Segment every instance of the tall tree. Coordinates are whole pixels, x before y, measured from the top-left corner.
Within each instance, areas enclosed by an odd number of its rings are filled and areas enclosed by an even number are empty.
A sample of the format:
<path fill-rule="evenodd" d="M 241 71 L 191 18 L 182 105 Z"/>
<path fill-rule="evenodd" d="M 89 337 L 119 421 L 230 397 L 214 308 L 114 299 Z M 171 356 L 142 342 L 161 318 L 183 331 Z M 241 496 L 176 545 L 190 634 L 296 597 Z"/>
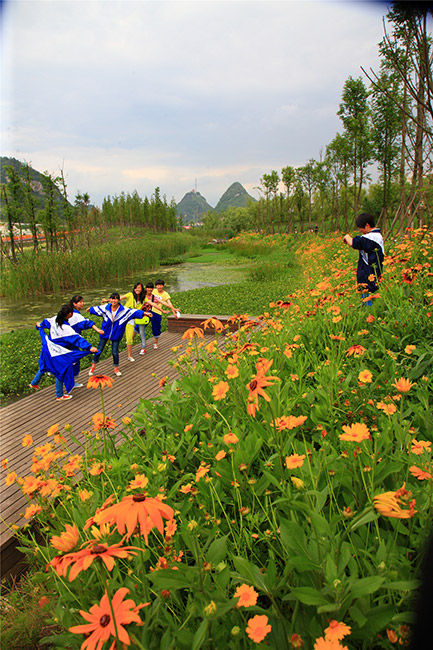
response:
<path fill-rule="evenodd" d="M 52 252 L 53 250 L 58 248 L 57 235 L 57 231 L 59 224 L 59 219 L 55 204 L 55 197 L 57 189 L 55 178 L 48 172 L 46 170 L 42 176 L 42 182 L 45 198 L 45 205 L 43 209 L 40 213 L 41 215 L 42 225 L 46 239 L 46 247 Z"/>
<path fill-rule="evenodd" d="M 30 164 L 26 163 L 24 166 L 24 203 L 29 223 L 29 226 L 32 234 L 34 251 L 37 252 L 39 246 L 37 225 L 36 204 L 32 189 L 32 181 L 30 173 Z"/>
<path fill-rule="evenodd" d="M 286 201 L 287 223 L 287 231 L 292 232 L 293 228 L 293 224 L 291 216 L 291 193 L 294 188 L 295 183 L 296 179 L 296 172 L 294 168 L 290 166 L 285 166 L 281 171 L 281 179 L 286 189 Z"/>
<path fill-rule="evenodd" d="M 372 148 L 370 134 L 368 98 L 368 93 L 362 78 L 354 79 L 350 76 L 344 84 L 341 103 L 337 113 L 342 121 L 345 131 L 345 135 L 350 146 L 350 157 L 351 171 L 353 178 L 353 210 L 357 214 L 359 206 L 362 188 L 366 180 L 367 168 L 372 158 Z"/>

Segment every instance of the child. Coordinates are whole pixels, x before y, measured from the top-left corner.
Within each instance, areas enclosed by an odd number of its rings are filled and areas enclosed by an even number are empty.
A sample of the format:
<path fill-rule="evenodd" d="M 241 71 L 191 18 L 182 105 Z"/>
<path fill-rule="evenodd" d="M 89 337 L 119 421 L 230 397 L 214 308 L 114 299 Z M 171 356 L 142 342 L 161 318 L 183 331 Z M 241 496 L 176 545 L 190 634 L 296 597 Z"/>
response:
<path fill-rule="evenodd" d="M 71 327 L 79 334 L 86 329 L 93 329 L 100 335 L 104 333 L 103 329 L 98 328 L 93 321 L 84 317 L 79 311 L 84 308 L 84 300 L 82 295 L 75 295 L 70 299 L 70 304 L 73 309 L 72 315 L 68 322 Z M 77 377 L 80 371 L 80 361 L 78 360 L 74 365 L 74 376 Z M 83 386 L 83 384 L 75 382 L 74 388 L 78 388 Z"/>
<path fill-rule="evenodd" d="M 363 306 L 372 306 L 372 301 L 369 294 L 376 292 L 378 288 L 378 282 L 381 276 L 384 257 L 384 245 L 382 236 L 379 228 L 375 228 L 375 219 L 370 213 L 361 213 L 356 219 L 355 223 L 362 234 L 353 238 L 348 234 L 344 235 L 343 242 L 355 249 L 359 250 L 359 257 L 357 271 L 357 280 L 358 284 L 362 285 L 363 291 L 361 295 Z"/>
<path fill-rule="evenodd" d="M 145 292 L 141 282 L 137 282 L 134 286 L 132 291 L 120 297 L 120 300 L 126 300 L 125 305 L 124 306 L 131 309 L 143 309 L 143 305 L 145 298 Z M 127 345 L 128 359 L 131 363 L 135 361 L 132 355 L 133 340 L 135 335 L 135 328 L 134 323 L 131 321 L 126 324 L 126 341 Z M 139 326 L 139 333 L 140 335 L 142 348 L 139 354 L 145 354 L 146 342 L 145 326 Z"/>
<path fill-rule="evenodd" d="M 99 306 L 90 307 L 87 311 L 92 314 L 103 317 L 102 328 L 104 332 L 100 337 L 98 348 L 99 354 L 93 358 L 93 362 L 89 371 L 90 376 L 94 375 L 95 369 L 95 364 L 99 361 L 100 355 L 105 347 L 106 343 L 110 340 L 112 345 L 112 352 L 114 368 L 114 373 L 117 377 L 122 375 L 119 369 L 119 345 L 125 331 L 128 321 L 137 318 L 143 318 L 144 312 L 138 309 L 130 309 L 120 304 L 120 294 L 117 292 L 113 292 L 109 300 L 110 304 L 106 306 L 102 304 Z"/>
<path fill-rule="evenodd" d="M 39 371 L 30 384 L 35 387 L 43 374 L 48 371 L 56 377 L 56 401 L 68 400 L 73 397 L 69 394 L 75 384 L 74 363 L 84 356 L 91 353 L 97 353 L 97 349 L 82 337 L 69 325 L 68 321 L 72 315 L 72 309 L 70 304 L 64 304 L 56 316 L 36 323 L 42 342 L 42 349 L 39 361 Z M 65 385 L 68 394 L 63 394 L 63 384 Z M 49 329 L 49 337 L 45 335 L 44 329 Z"/>
<path fill-rule="evenodd" d="M 166 306 L 170 309 L 177 318 L 179 318 L 179 313 L 173 306 L 171 302 L 170 295 L 164 289 L 164 280 L 157 280 L 155 284 L 156 288 L 152 292 L 152 294 L 155 298 L 152 308 L 152 331 L 154 338 L 154 343 L 153 345 L 154 349 L 158 349 L 158 340 L 161 333 L 161 327 L 162 313 L 169 313 L 161 309 L 158 304 Z"/>
<path fill-rule="evenodd" d="M 84 305 L 84 298 L 80 295 L 74 295 L 69 302 L 72 314 L 68 321 L 68 325 L 78 334 L 87 329 L 93 328 L 98 334 L 103 334 L 103 330 L 99 329 L 92 321 L 83 317 L 79 310 L 83 309 Z M 39 390 L 39 381 L 45 373 L 39 370 L 35 377 L 29 385 L 32 389 Z M 74 378 L 77 378 L 80 371 L 80 360 L 77 360 L 73 365 Z M 79 388 L 84 385 L 75 381 L 73 388 Z M 47 318 L 47 322 L 52 320 Z"/>

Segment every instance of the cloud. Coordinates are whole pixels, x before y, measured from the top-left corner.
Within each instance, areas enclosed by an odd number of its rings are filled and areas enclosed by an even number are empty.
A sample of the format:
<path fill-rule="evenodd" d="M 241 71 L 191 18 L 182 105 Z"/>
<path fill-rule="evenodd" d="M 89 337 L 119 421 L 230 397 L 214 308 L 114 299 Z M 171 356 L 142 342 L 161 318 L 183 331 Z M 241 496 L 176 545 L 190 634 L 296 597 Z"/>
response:
<path fill-rule="evenodd" d="M 98 205 L 105 195 L 137 189 L 141 195 L 150 194 L 156 185 L 179 201 L 198 179 L 199 189 L 213 205 L 233 180 L 256 186 L 260 177 L 249 176 L 291 164 L 302 165 L 330 142 L 340 125 L 336 115 L 344 82 L 349 75 L 360 76 L 360 65 L 378 67 L 377 45 L 382 35 L 382 7 L 370 2 L 278 1 L 149 2 L 145 0 L 88 0 L 79 3 L 74 0 L 17 0 L 5 2 L 2 74 L 4 78 L 2 132 L 3 153 L 30 160 L 39 169 L 57 169 L 63 164 L 73 191 L 87 191 Z"/>

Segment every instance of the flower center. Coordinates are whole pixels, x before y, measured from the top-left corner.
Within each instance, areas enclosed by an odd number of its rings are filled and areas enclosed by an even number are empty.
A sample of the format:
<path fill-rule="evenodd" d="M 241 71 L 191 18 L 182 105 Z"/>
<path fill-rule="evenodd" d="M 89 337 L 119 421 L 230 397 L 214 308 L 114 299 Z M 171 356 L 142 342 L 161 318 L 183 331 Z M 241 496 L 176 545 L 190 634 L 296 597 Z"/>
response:
<path fill-rule="evenodd" d="M 90 554 L 100 554 L 104 553 L 107 549 L 102 545 L 97 545 L 95 546 L 94 546 L 90 552 L 92 553 Z"/>
<path fill-rule="evenodd" d="M 133 496 L 133 501 L 136 502 L 141 502 L 145 500 L 146 499 L 146 495 L 144 494 L 136 494 L 134 495 Z"/>
<path fill-rule="evenodd" d="M 109 624 L 110 620 L 110 615 L 106 614 L 104 614 L 100 619 L 100 625 L 101 627 L 105 627 Z"/>
<path fill-rule="evenodd" d="M 251 391 L 254 391 L 256 389 L 257 385 L 257 381 L 258 380 L 254 379 L 250 382 L 249 387 Z"/>

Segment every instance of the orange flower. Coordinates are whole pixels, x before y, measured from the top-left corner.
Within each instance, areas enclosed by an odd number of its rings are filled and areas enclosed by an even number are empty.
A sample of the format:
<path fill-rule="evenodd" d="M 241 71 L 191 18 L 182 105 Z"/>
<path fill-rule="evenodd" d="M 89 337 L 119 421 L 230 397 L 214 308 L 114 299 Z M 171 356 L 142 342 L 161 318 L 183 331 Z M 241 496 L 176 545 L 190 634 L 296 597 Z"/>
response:
<path fill-rule="evenodd" d="M 223 399 L 226 395 L 229 389 L 229 385 L 226 381 L 221 381 L 213 387 L 212 395 L 216 401 Z"/>
<path fill-rule="evenodd" d="M 303 465 L 305 457 L 307 456 L 303 455 L 293 454 L 290 456 L 286 457 L 285 462 L 286 460 L 286 467 L 289 469 L 300 467 Z"/>
<path fill-rule="evenodd" d="M 416 348 L 416 346 L 414 345 L 407 345 L 405 348 L 405 353 L 409 355 L 413 354 L 412 353 Z"/>
<path fill-rule="evenodd" d="M 431 442 L 429 441 L 416 441 L 415 438 L 412 442 L 411 452 L 417 455 L 422 455 L 426 450 L 427 454 L 431 452 Z"/>
<path fill-rule="evenodd" d="M 202 326 L 203 324 L 203 329 L 205 330 L 210 327 L 212 327 L 218 332 L 222 332 L 224 328 L 224 327 L 221 321 L 214 317 L 211 317 L 201 323 Z"/>
<path fill-rule="evenodd" d="M 229 433 L 224 435 L 224 443 L 228 445 L 231 444 L 236 444 L 239 440 L 235 433 L 229 432 Z"/>
<path fill-rule="evenodd" d="M 331 620 L 329 623 L 329 627 L 325 629 L 325 639 L 339 641 L 346 636 L 350 634 L 351 630 L 350 626 L 349 626 L 342 622 L 339 622 L 335 620 Z"/>
<path fill-rule="evenodd" d="M 161 388 L 165 385 L 168 379 L 168 376 L 165 376 L 161 378 L 158 385 L 159 385 L 160 389 Z"/>
<path fill-rule="evenodd" d="M 408 392 L 414 384 L 407 379 L 403 378 L 401 378 L 397 380 L 392 384 L 396 389 L 397 391 L 402 392 Z"/>
<path fill-rule="evenodd" d="M 243 584 L 237 588 L 235 592 L 234 597 L 239 599 L 236 606 L 239 608 L 242 607 L 247 607 L 254 606 L 256 603 L 258 598 L 258 594 L 253 587 L 246 584 Z"/>
<path fill-rule="evenodd" d="M 367 316 L 366 321 L 369 323 L 374 322 L 375 318 L 374 316 L 370 314 L 371 315 Z"/>
<path fill-rule="evenodd" d="M 204 338 L 204 333 L 202 328 L 196 327 L 190 327 L 190 328 L 186 330 L 182 336 L 182 339 L 191 339 L 195 337 L 200 338 Z"/>
<path fill-rule="evenodd" d="M 128 588 L 122 587 L 113 596 L 111 606 L 106 590 L 99 604 L 93 605 L 88 613 L 80 609 L 80 614 L 89 623 L 70 627 L 69 631 L 73 633 L 86 635 L 86 639 L 81 646 L 82 650 L 101 650 L 103 644 L 112 637 L 115 638 L 111 648 L 116 646 L 116 636 L 122 644 L 130 645 L 130 638 L 127 632 L 123 626 L 133 622 L 140 624 L 141 620 L 138 614 L 138 610 L 150 604 L 146 603 L 136 606 L 132 599 L 124 600 L 124 598 L 129 592 Z M 114 613 L 114 620 L 113 617 L 112 609 Z"/>
<path fill-rule="evenodd" d="M 260 359 L 256 365 L 257 373 L 246 386 L 249 390 L 248 399 L 248 413 L 254 417 L 256 411 L 259 407 L 258 399 L 260 395 L 269 403 L 271 399 L 263 389 L 272 385 L 276 381 L 280 381 L 280 378 L 276 376 L 266 376 L 265 374 L 270 368 L 273 362 L 266 359 Z"/>
<path fill-rule="evenodd" d="M 23 447 L 27 447 L 31 445 L 33 443 L 33 439 L 31 435 L 29 434 L 28 434 L 24 436 L 22 440 L 22 445 Z"/>
<path fill-rule="evenodd" d="M 144 474 L 138 474 L 133 478 L 135 479 L 131 480 L 127 489 L 128 491 L 134 489 L 144 489 L 147 487 L 149 480 Z"/>
<path fill-rule="evenodd" d="M 72 560 L 72 566 L 69 573 L 69 582 L 73 581 L 81 572 L 87 570 L 91 565 L 95 559 L 99 557 L 110 572 L 115 566 L 114 558 L 128 558 L 132 555 L 137 555 L 136 551 L 143 550 L 139 548 L 130 546 L 121 547 L 121 542 L 110 546 L 105 543 L 101 543 L 93 540 L 88 543 L 88 547 L 75 553 L 69 553 L 66 557 Z"/>
<path fill-rule="evenodd" d="M 234 378 L 238 377 L 239 373 L 238 367 L 232 364 L 228 364 L 227 368 L 225 371 L 226 376 L 229 378 Z"/>
<path fill-rule="evenodd" d="M 392 518 L 407 519 L 413 517 L 416 513 L 415 506 L 416 504 L 415 499 L 410 500 L 413 492 L 405 490 L 405 483 L 399 490 L 386 492 L 375 496 L 373 499 L 373 504 L 376 510 L 381 514 Z"/>
<path fill-rule="evenodd" d="M 49 437 L 58 433 L 59 424 L 55 424 L 48 428 L 47 435 Z"/>
<path fill-rule="evenodd" d="M 56 549 L 64 553 L 72 551 L 76 546 L 79 540 L 79 533 L 78 529 L 75 524 L 72 525 L 66 524 L 64 529 L 67 529 L 58 536 L 53 536 L 51 539 L 51 545 Z"/>
<path fill-rule="evenodd" d="M 101 428 L 109 429 L 113 429 L 117 426 L 114 420 L 108 416 L 105 416 L 101 413 L 96 413 L 92 418 L 94 423 L 93 430 L 96 431 L 103 429 Z"/>
<path fill-rule="evenodd" d="M 343 646 L 337 641 L 332 640 L 324 637 L 319 637 L 315 642 L 313 650 L 348 650 L 348 646 Z"/>
<path fill-rule="evenodd" d="M 10 472 L 6 477 L 5 482 L 6 485 L 10 485 L 14 483 L 17 478 L 17 473 L 13 471 L 14 472 Z"/>
<path fill-rule="evenodd" d="M 173 519 L 174 515 L 173 509 L 169 506 L 163 503 L 160 499 L 148 497 L 144 493 L 125 496 L 120 502 L 106 508 L 94 516 L 94 521 L 99 525 L 105 523 L 114 523 L 121 534 L 127 533 L 128 540 L 134 532 L 136 527 L 139 526 L 141 534 L 143 535 L 147 545 L 149 533 L 155 526 L 162 535 L 163 533 L 163 518 L 168 519 Z"/>
<path fill-rule="evenodd" d="M 210 465 L 208 465 L 202 464 L 197 471 L 195 481 L 197 482 L 204 476 L 208 473 L 210 469 Z"/>
<path fill-rule="evenodd" d="M 396 405 L 392 402 L 385 402 L 381 401 L 376 404 L 376 405 L 379 410 L 383 410 L 384 413 L 388 415 L 393 415 L 397 410 L 397 409 Z"/>
<path fill-rule="evenodd" d="M 25 518 L 28 519 L 34 516 L 42 511 L 41 505 L 33 504 L 28 507 L 27 508 L 24 515 Z"/>
<path fill-rule="evenodd" d="M 215 459 L 218 461 L 224 458 L 227 454 L 224 450 L 220 450 L 215 456 Z"/>
<path fill-rule="evenodd" d="M 268 617 L 264 615 L 257 615 L 248 620 L 248 625 L 246 629 L 246 632 L 250 639 L 256 643 L 260 643 L 267 635 L 271 630 L 271 625 L 268 624 Z"/>
<path fill-rule="evenodd" d="M 346 356 L 362 356 L 366 351 L 366 350 L 363 346 L 359 345 L 352 345 L 346 352 Z"/>
<path fill-rule="evenodd" d="M 356 442 L 360 442 L 363 440 L 370 439 L 371 437 L 369 431 L 367 427 L 364 423 L 355 423 L 347 427 L 345 424 L 342 428 L 346 432 L 338 436 L 342 440 Z"/>
<path fill-rule="evenodd" d="M 184 432 L 187 432 L 192 429 L 193 425 L 191 424 L 189 424 L 184 427 Z"/>
<path fill-rule="evenodd" d="M 94 462 L 91 467 L 89 471 L 89 475 L 95 476 L 100 475 L 105 469 L 105 465 L 103 462 L 99 463 L 98 462 Z"/>
<path fill-rule="evenodd" d="M 113 385 L 114 379 L 108 376 L 104 375 L 94 375 L 88 378 L 87 388 L 103 388 L 107 386 L 111 388 Z"/>
<path fill-rule="evenodd" d="M 275 419 L 275 421 L 271 422 L 271 426 L 275 426 L 276 430 L 282 431 L 287 429 L 290 430 L 296 427 L 302 425 L 306 421 L 307 417 L 305 416 L 295 416 L 289 415 L 291 416 L 283 416 Z"/>
<path fill-rule="evenodd" d="M 431 473 L 423 470 L 419 468 L 416 466 L 412 466 L 409 468 L 409 472 L 420 481 L 423 480 L 431 479 L 432 477 Z"/>
<path fill-rule="evenodd" d="M 78 491 L 78 494 L 81 501 L 84 502 L 91 498 L 91 494 L 87 489 L 83 489 Z"/>
<path fill-rule="evenodd" d="M 364 370 L 360 372 L 358 376 L 358 380 L 363 383 L 371 383 L 372 381 L 372 374 L 371 372 L 367 370 Z"/>
<path fill-rule="evenodd" d="M 396 643 L 398 639 L 398 637 L 395 631 L 391 629 L 387 629 L 386 631 L 387 635 L 388 638 L 391 643 Z"/>

